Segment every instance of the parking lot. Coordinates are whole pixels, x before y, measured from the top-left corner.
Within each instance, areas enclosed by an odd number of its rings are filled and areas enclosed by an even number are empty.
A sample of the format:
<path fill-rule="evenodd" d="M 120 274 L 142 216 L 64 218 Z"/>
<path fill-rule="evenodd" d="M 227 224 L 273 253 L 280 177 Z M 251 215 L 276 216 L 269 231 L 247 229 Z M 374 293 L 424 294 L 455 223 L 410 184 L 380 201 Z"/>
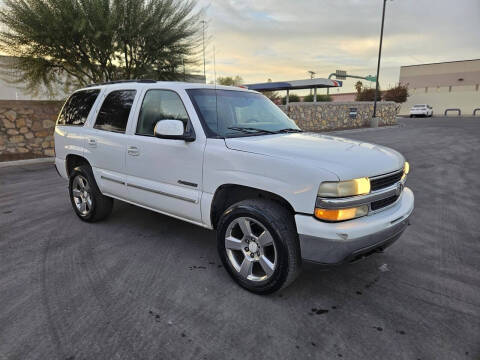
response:
<path fill-rule="evenodd" d="M 216 252 L 215 233 L 156 213 L 116 201 L 112 215 L 107 221 L 91 224 L 81 222 L 71 209 L 66 182 L 57 175 L 51 163 L 0 168 L 0 359 L 378 359 L 480 359 L 480 118 L 449 118 L 401 119 L 397 127 L 347 131 L 335 135 L 387 145 L 402 152 L 410 162 L 412 171 L 407 184 L 416 194 L 416 209 L 409 227 L 399 241 L 385 252 L 356 263 L 328 269 L 306 263 L 303 272 L 293 285 L 279 293 L 262 297 L 247 292 L 236 285 L 222 268 Z"/>

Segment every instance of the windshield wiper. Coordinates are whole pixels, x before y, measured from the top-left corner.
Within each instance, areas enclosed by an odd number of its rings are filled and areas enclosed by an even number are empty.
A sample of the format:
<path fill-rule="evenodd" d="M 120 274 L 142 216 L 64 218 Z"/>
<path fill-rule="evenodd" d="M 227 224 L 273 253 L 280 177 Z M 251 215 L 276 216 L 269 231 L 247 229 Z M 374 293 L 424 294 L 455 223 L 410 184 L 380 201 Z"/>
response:
<path fill-rule="evenodd" d="M 233 130 L 240 131 L 246 133 L 261 133 L 272 134 L 276 134 L 277 132 L 268 130 L 251 127 L 237 127 L 233 126 L 235 127 L 228 127 L 229 130 Z"/>
<path fill-rule="evenodd" d="M 294 133 L 303 132 L 303 131 L 299 129 L 287 128 L 283 128 L 285 129 L 281 129 L 274 132 L 275 133 Z"/>

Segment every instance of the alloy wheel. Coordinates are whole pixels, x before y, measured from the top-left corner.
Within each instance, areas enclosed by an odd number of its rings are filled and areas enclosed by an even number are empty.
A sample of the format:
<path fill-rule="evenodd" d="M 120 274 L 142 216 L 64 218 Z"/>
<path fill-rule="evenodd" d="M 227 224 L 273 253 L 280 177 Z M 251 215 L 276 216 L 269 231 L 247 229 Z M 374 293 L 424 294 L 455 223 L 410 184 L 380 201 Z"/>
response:
<path fill-rule="evenodd" d="M 225 246 L 228 260 L 234 269 L 244 278 L 253 281 L 264 281 L 271 277 L 275 270 L 277 262 L 277 253 L 272 235 L 270 233 L 265 226 L 255 219 L 247 217 L 238 217 L 231 222 L 227 229 L 225 237 Z"/>
<path fill-rule="evenodd" d="M 78 210 L 82 216 L 88 215 L 92 209 L 92 200 L 91 189 L 89 184 L 85 177 L 81 176 L 82 175 L 78 175 L 73 179 L 72 190 L 72 196 L 75 204 Z"/>

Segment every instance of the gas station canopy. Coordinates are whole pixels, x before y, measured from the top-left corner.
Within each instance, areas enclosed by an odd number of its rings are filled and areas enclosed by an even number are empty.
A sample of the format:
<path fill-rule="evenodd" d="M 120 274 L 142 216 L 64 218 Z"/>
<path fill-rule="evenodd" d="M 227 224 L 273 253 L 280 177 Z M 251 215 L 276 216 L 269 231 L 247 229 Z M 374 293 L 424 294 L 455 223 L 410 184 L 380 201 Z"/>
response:
<path fill-rule="evenodd" d="M 323 78 L 316 78 L 312 79 L 298 80 L 288 81 L 274 82 L 270 82 L 251 84 L 243 85 L 250 90 L 261 91 L 270 91 L 289 90 L 308 89 L 323 88 L 338 87 L 342 87 L 342 81 L 335 80 Z"/>

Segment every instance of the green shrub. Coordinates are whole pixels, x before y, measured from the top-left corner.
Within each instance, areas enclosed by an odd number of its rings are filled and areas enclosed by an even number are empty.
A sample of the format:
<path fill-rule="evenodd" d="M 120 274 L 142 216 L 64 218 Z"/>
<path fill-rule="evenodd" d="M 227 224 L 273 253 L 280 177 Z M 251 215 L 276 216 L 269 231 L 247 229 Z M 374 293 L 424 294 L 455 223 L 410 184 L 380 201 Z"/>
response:
<path fill-rule="evenodd" d="M 295 102 L 300 102 L 300 99 L 298 95 L 294 94 L 290 94 L 289 97 L 289 101 L 290 103 Z M 286 97 L 283 97 L 282 100 L 282 104 L 285 105 L 286 105 Z"/>
<path fill-rule="evenodd" d="M 328 102 L 332 101 L 332 99 L 330 95 L 324 94 L 317 94 L 317 102 Z M 314 100 L 314 95 L 312 94 L 313 95 L 308 95 L 304 97 L 303 101 L 306 102 L 313 102 Z"/>
<path fill-rule="evenodd" d="M 384 94 L 383 99 L 386 101 L 393 101 L 397 103 L 403 103 L 407 101 L 407 97 L 409 96 L 408 89 L 408 85 L 404 85 L 400 84 L 399 85 L 386 91 Z"/>
<path fill-rule="evenodd" d="M 363 88 L 362 91 L 356 94 L 356 101 L 374 101 L 375 95 L 375 88 Z M 377 101 L 380 101 L 381 99 L 381 93 L 379 90 L 379 95 L 377 99 Z"/>

